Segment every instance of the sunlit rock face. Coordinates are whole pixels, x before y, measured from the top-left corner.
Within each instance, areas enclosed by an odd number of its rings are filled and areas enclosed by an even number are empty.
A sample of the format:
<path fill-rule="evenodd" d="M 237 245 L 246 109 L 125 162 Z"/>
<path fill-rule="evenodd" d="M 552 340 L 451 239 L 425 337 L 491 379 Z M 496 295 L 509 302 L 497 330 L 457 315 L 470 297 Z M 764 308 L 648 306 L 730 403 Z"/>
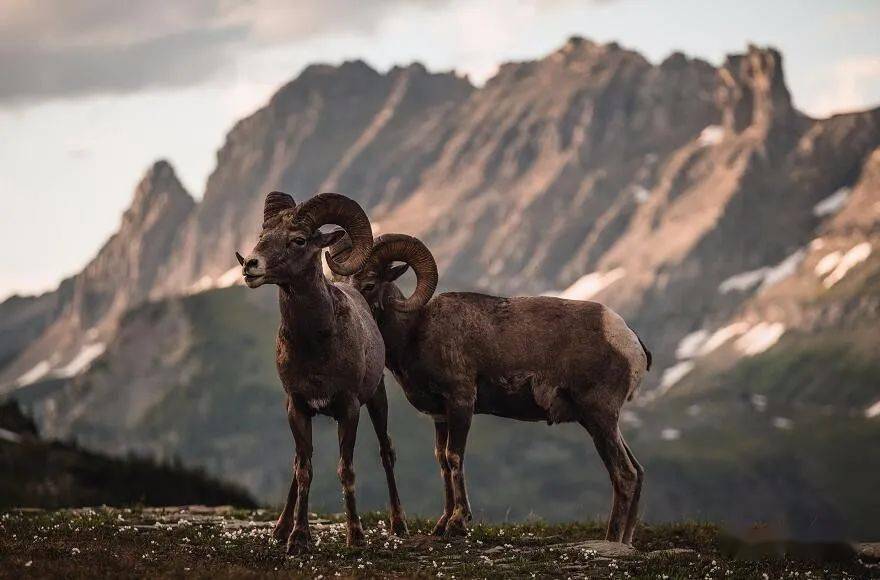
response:
<path fill-rule="evenodd" d="M 221 149 L 201 202 L 194 204 L 164 162 L 151 168 L 117 234 L 86 269 L 53 293 L 0 306 L 0 312 L 16 312 L 0 320 L 0 384 L 50 373 L 106 343 L 122 312 L 138 302 L 229 286 L 238 282 L 233 252 L 248 250 L 257 234 L 263 194 L 277 188 L 303 200 L 320 191 L 340 191 L 362 202 L 378 231 L 416 234 L 431 246 L 441 269 L 441 287 L 504 294 L 545 294 L 606 302 L 622 313 L 649 343 L 661 372 L 682 361 L 674 354 L 682 338 L 697 331 L 724 338 L 726 328 L 772 328 L 765 336 L 783 335 L 844 316 L 808 309 L 795 282 L 825 292 L 871 264 L 877 199 L 875 150 L 880 144 L 880 113 L 876 110 L 813 120 L 795 110 L 785 82 L 782 56 L 774 49 L 751 47 L 716 67 L 676 52 L 658 65 L 621 46 L 575 38 L 540 60 L 504 64 L 482 88 L 452 73 L 430 73 L 418 63 L 380 73 L 361 61 L 311 66 L 276 93 L 264 107 L 234 125 Z M 828 252 L 810 244 L 821 237 L 832 247 Z M 660 384 L 662 372 L 648 378 L 648 390 Z M 812 274 L 822 258 L 823 276 Z M 699 368 L 701 355 L 689 358 Z"/>

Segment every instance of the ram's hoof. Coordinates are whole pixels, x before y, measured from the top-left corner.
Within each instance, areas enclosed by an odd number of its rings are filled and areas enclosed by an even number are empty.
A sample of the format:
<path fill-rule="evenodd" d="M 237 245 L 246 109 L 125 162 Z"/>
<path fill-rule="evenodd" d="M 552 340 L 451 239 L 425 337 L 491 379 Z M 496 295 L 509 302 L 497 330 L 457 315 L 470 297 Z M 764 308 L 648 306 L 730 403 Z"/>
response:
<path fill-rule="evenodd" d="M 365 539 L 365 535 L 360 525 L 349 527 L 347 533 L 347 546 L 352 547 L 360 547 L 365 546 L 366 542 Z"/>
<path fill-rule="evenodd" d="M 289 536 L 287 543 L 287 555 L 299 555 L 309 552 L 311 548 L 309 534 L 307 530 L 298 529 L 294 529 Z"/>
<path fill-rule="evenodd" d="M 467 532 L 467 526 L 464 517 L 455 515 L 450 518 L 446 524 L 446 527 L 444 537 L 457 537 L 466 536 Z"/>
<path fill-rule="evenodd" d="M 448 520 L 449 516 L 445 514 L 439 518 L 432 531 L 431 535 L 439 537 L 445 535 Z"/>
<path fill-rule="evenodd" d="M 286 521 L 279 520 L 276 524 L 273 530 L 272 535 L 277 541 L 281 542 L 286 540 L 290 535 L 291 529 L 291 525 Z"/>
<path fill-rule="evenodd" d="M 408 527 L 405 518 L 401 518 L 399 519 L 393 519 L 391 523 L 391 528 L 392 532 L 395 536 L 402 537 L 407 537 L 409 534 Z"/>

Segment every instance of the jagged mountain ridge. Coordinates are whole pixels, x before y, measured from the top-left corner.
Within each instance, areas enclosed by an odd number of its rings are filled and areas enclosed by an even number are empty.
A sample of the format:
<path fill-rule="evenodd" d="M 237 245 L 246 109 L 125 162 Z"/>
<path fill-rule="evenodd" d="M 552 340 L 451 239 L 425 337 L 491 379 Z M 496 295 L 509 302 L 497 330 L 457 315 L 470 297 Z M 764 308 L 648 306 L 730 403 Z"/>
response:
<path fill-rule="evenodd" d="M 290 441 L 271 357 L 277 314 L 273 290 L 202 290 L 234 284 L 239 274 L 231 252 L 248 250 L 255 239 L 264 193 L 279 188 L 304 199 L 319 190 L 340 190 L 365 204 L 378 231 L 411 232 L 427 240 L 441 264 L 441 287 L 513 294 L 547 292 L 608 302 L 624 314 L 654 351 L 656 364 L 635 405 L 626 407 L 622 424 L 633 447 L 652 475 L 645 515 L 650 519 L 692 517 L 750 521 L 776 514 L 796 530 L 874 533 L 878 519 L 871 510 L 877 470 L 860 452 L 878 431 L 877 344 L 880 200 L 880 109 L 813 120 L 793 109 L 777 51 L 753 48 L 718 67 L 676 53 L 656 66 L 624 48 L 575 39 L 542 60 L 505 65 L 485 87 L 475 88 L 454 75 L 430 74 L 417 64 L 380 74 L 362 62 L 310 67 L 230 132 L 201 202 L 189 204 L 172 178 L 147 190 L 178 192 L 164 205 L 162 196 L 144 195 L 134 215 L 158 215 L 168 228 L 137 227 L 152 220 L 123 220 L 123 227 L 88 269 L 43 297 L 11 299 L 0 306 L 0 384 L 32 408 L 45 432 L 117 454 L 133 451 L 165 458 L 176 456 L 243 484 L 265 501 L 277 501 L 289 480 Z M 488 516 L 571 518 L 574 504 L 597 514 L 607 509 L 607 482 L 583 432 L 480 417 L 468 453 L 474 497 Z M 426 481 L 436 481 L 429 422 L 412 411 L 392 382 L 392 431 L 399 436 L 401 489 L 415 512 L 431 513 L 440 495 L 422 493 Z M 373 454 L 357 485 L 367 506 L 383 505 L 385 493 L 368 434 L 358 454 Z M 329 509 L 338 503 L 338 481 L 317 476 L 314 502 Z M 107 344 L 107 351 L 72 377 L 63 376 L 85 346 Z M 51 352 L 59 355 L 47 374 L 18 383 Z M 332 424 L 317 423 L 318 448 L 335 447 Z M 335 452 L 317 454 L 316 474 L 334 472 Z M 805 513 L 829 519 L 822 525 L 803 520 Z M 516 484 L 497 491 L 498 476 Z"/>
<path fill-rule="evenodd" d="M 146 173 L 137 186 L 132 203 L 123 215 L 118 231 L 105 243 L 96 256 L 80 273 L 62 282 L 58 290 L 38 297 L 26 298 L 14 297 L 0 305 L 0 311 L 8 311 L 9 315 L 0 319 L 0 336 L 12 335 L 12 339 L 3 345 L 13 352 L 20 349 L 2 369 L 0 379 L 25 384 L 53 374 L 75 375 L 104 350 L 106 343 L 113 339 L 117 323 L 127 309 L 144 301 L 156 283 L 160 268 L 171 257 L 172 243 L 185 219 L 195 206 L 195 202 L 179 181 L 170 163 L 158 160 Z M 19 331 L 35 336 L 30 342 L 21 341 Z"/>
<path fill-rule="evenodd" d="M 651 344 L 661 370 L 675 363 L 674 351 L 681 338 L 695 329 L 734 316 L 751 292 L 719 293 L 716 286 L 736 273 L 777 263 L 813 238 L 827 218 L 814 216 L 811 207 L 831 193 L 854 182 L 865 159 L 880 142 L 880 112 L 876 110 L 816 121 L 794 110 L 784 81 L 781 56 L 775 50 L 752 48 L 717 67 L 676 53 L 657 65 L 622 47 L 575 38 L 541 60 L 507 64 L 481 89 L 452 74 L 431 74 L 418 64 L 380 74 L 362 62 L 312 66 L 278 92 L 265 107 L 235 125 L 220 152 L 201 203 L 181 203 L 156 241 L 143 245 L 136 235 L 110 247 L 150 247 L 149 271 L 126 283 L 127 269 L 99 266 L 125 255 L 105 249 L 82 275 L 62 285 L 57 297 L 28 301 L 32 315 L 0 325 L 0 336 L 11 335 L 0 382 L 17 381 L 51 352 L 64 354 L 57 364 L 67 365 L 91 329 L 106 329 L 108 338 L 123 309 L 150 297 L 154 299 L 230 283 L 235 277 L 234 249 L 247 250 L 257 231 L 263 194 L 272 189 L 288 190 L 301 199 L 321 190 L 340 190 L 364 203 L 379 231 L 407 231 L 425 239 L 441 265 L 441 286 L 510 294 L 560 291 L 576 282 L 574 297 L 595 297 L 619 309 Z"/>

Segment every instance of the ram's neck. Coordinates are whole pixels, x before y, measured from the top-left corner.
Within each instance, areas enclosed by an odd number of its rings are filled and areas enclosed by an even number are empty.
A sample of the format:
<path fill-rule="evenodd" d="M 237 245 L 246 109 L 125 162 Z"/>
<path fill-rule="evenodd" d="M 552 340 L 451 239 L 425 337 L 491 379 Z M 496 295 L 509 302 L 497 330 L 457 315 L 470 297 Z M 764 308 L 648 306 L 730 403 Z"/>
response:
<path fill-rule="evenodd" d="M 320 265 L 316 259 L 316 264 L 287 284 L 279 286 L 279 302 L 281 314 L 281 330 L 283 335 L 298 342 L 302 341 L 311 342 L 329 336 L 332 332 L 334 327 L 335 311 L 332 293 L 328 282 L 321 271 Z"/>
<path fill-rule="evenodd" d="M 421 310 L 413 312 L 400 312 L 389 306 L 384 309 L 378 321 L 379 328 L 386 346 L 386 364 L 390 369 L 397 371 L 407 349 L 413 347 L 412 335 Z"/>

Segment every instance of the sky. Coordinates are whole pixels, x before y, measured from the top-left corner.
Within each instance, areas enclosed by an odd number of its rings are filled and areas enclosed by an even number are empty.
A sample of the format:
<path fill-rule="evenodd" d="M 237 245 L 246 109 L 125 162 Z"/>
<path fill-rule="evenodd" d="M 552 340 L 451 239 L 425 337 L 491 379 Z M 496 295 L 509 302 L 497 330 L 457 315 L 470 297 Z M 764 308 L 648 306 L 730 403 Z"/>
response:
<path fill-rule="evenodd" d="M 455 70 L 481 85 L 504 61 L 536 59 L 558 48 L 573 34 L 603 42 L 616 41 L 658 63 L 677 50 L 719 65 L 727 54 L 744 51 L 749 43 L 776 47 L 783 52 L 786 77 L 797 108 L 816 117 L 880 105 L 880 1 L 626 0 L 253 0 L 238 2 L 230 0 L 3 0 L 0 4 L 0 220 L 0 300 L 14 293 L 31 294 L 54 288 L 62 278 L 80 271 L 117 227 L 138 180 L 155 159 L 168 159 L 191 194 L 200 199 L 224 137 L 235 121 L 257 110 L 279 88 L 312 62 L 333 63 L 359 58 L 381 71 L 418 60 L 434 71 Z"/>

